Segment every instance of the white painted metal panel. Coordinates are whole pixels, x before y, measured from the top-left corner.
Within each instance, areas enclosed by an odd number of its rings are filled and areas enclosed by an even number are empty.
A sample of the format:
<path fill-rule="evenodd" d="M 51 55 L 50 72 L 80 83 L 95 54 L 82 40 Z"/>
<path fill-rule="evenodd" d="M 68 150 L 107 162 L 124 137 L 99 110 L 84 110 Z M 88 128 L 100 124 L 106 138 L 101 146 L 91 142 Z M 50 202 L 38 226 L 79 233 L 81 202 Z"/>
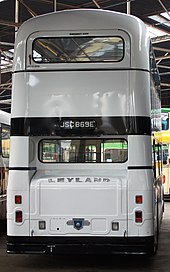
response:
<path fill-rule="evenodd" d="M 151 136 L 147 135 L 129 135 L 128 138 L 128 155 L 129 153 L 128 160 L 129 166 L 152 166 L 152 151 Z M 134 151 L 135 149 L 135 153 Z"/>
<path fill-rule="evenodd" d="M 72 177 L 72 182 L 68 182 L 68 175 L 62 178 L 63 182 L 61 182 L 61 176 L 59 175 L 55 176 L 38 178 L 40 173 L 35 175 L 31 183 L 31 187 L 30 196 L 32 200 L 30 204 L 30 212 L 31 210 L 30 219 L 30 227 L 34 229 L 34 235 L 39 234 L 38 223 L 36 227 L 34 222 L 40 220 L 46 220 L 47 224 L 47 228 L 46 232 L 58 234 L 74 234 L 78 235 L 83 233 L 96 234 L 100 235 L 103 233 L 111 233 L 111 222 L 115 220 L 119 221 L 120 226 L 119 233 L 122 237 L 127 229 L 127 182 L 126 175 L 123 176 L 119 175 L 119 177 L 113 174 L 111 178 L 107 178 L 102 177 L 99 170 L 97 174 L 101 177 L 100 182 L 96 182 L 94 176 L 88 176 L 82 175 L 83 170 L 75 171 L 75 173 L 79 173 L 79 177 Z M 89 225 L 85 226 L 81 232 L 77 231 L 68 221 L 72 220 L 75 218 L 82 218 L 88 221 Z"/>
<path fill-rule="evenodd" d="M 17 137 L 13 136 L 12 138 L 11 136 L 10 151 L 10 159 L 9 161 L 10 167 L 28 167 L 29 163 L 29 156 L 30 152 L 29 147 L 29 137 Z M 16 151 L 17 149 L 17 153 Z M 21 155 L 22 153 L 22 157 Z"/>
<path fill-rule="evenodd" d="M 150 99 L 148 89 L 150 85 L 149 80 L 149 73 L 140 71 L 118 71 L 120 70 L 106 71 L 83 71 L 44 72 L 29 72 L 26 77 L 19 74 L 14 75 L 17 83 L 15 87 L 15 96 L 13 97 L 13 101 L 12 116 L 15 117 L 58 117 L 107 116 L 150 116 L 150 109 L 149 111 Z M 20 107 L 20 98 L 23 102 Z M 25 88 L 21 86 L 26 86 Z"/>

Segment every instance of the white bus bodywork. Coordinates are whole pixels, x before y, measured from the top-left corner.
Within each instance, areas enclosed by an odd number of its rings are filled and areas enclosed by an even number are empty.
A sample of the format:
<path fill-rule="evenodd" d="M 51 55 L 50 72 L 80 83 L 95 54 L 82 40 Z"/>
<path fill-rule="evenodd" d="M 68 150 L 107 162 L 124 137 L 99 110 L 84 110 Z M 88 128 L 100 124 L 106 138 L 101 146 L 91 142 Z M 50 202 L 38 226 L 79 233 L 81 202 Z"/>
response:
<path fill-rule="evenodd" d="M 8 171 L 9 165 L 9 144 L 10 118 L 10 114 L 4 111 L 0 110 L 0 231 L 1 229 L 2 220 L 6 220 L 6 215 L 7 209 L 6 210 L 7 191 Z"/>
<path fill-rule="evenodd" d="M 37 252 L 46 253 L 75 251 L 89 253 L 102 252 L 105 247 L 105 252 L 154 253 L 156 246 L 156 234 L 163 210 L 161 184 L 154 186 L 154 180 L 152 166 L 152 149 L 150 127 L 151 108 L 149 51 L 150 45 L 150 40 L 144 24 L 137 18 L 123 14 L 108 11 L 96 10 L 69 10 L 36 17 L 23 24 L 18 33 L 16 41 L 13 73 L 12 123 L 10 166 L 8 193 L 8 240 L 7 251 L 12 253 L 23 252 Z M 71 36 L 111 36 L 121 37 L 124 42 L 124 55 L 122 60 L 118 62 L 84 63 L 36 63 L 33 59 L 33 42 L 39 37 L 68 37 Z M 75 139 L 79 137 L 95 138 L 99 137 L 125 139 L 128 144 L 128 159 L 122 163 L 43 163 L 38 156 L 42 139 Z M 84 126 L 94 126 L 94 131 L 99 129 L 103 133 L 83 135 Z M 16 222 L 16 211 L 22 211 L 22 222 Z M 13 201 L 16 195 L 22 196 L 21 204 L 17 204 Z M 135 222 L 138 210 L 142 215 L 141 222 Z M 136 196 L 142 196 L 142 204 L 135 203 Z M 81 136 L 77 134 L 76 127 L 81 132 Z M 160 199 L 156 198 L 159 191 Z M 121 124 L 119 129 L 119 118 Z"/>

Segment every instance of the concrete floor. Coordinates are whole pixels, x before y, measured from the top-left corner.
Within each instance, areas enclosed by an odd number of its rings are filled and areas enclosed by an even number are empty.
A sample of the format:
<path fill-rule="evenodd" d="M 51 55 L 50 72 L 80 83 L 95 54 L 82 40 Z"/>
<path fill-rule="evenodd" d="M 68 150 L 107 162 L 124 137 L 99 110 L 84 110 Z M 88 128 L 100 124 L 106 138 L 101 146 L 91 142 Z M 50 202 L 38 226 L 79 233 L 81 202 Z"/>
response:
<path fill-rule="evenodd" d="M 161 232 L 159 238 L 159 245 L 157 255 L 151 258 L 147 258 L 142 256 L 87 256 L 61 256 L 25 255 L 10 255 L 6 254 L 6 235 L 1 234 L 0 239 L 0 272 L 12 272 L 13 270 L 16 272 L 32 272 L 37 271 L 48 272 L 52 271 L 59 272 L 57 271 L 64 272 L 110 272 L 108 271 L 116 272 L 120 272 L 124 271 L 129 272 L 138 271 L 153 272 L 151 271 L 157 272 L 170 271 L 170 202 L 165 202 L 165 211 L 163 220 L 161 228 Z"/>

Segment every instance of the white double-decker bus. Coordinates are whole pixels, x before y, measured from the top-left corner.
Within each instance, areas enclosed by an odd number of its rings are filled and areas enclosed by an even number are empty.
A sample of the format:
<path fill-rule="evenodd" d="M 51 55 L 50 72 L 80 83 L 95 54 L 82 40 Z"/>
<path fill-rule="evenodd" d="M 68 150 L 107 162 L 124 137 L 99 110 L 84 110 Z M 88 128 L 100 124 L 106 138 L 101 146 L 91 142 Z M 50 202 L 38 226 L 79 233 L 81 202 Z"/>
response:
<path fill-rule="evenodd" d="M 13 75 L 10 169 L 9 177 L 7 213 L 8 219 L 7 233 L 8 237 L 7 246 L 7 253 L 135 253 L 152 254 L 156 252 L 159 228 L 163 211 L 163 200 L 161 176 L 161 143 L 152 134 L 151 123 L 155 131 L 159 131 L 161 125 L 160 112 L 159 82 L 149 37 L 144 23 L 133 16 L 109 11 L 82 9 L 64 11 L 43 15 L 29 20 L 20 27 L 16 41 Z M 156 164 L 156 156 L 159 156 L 160 164 Z"/>

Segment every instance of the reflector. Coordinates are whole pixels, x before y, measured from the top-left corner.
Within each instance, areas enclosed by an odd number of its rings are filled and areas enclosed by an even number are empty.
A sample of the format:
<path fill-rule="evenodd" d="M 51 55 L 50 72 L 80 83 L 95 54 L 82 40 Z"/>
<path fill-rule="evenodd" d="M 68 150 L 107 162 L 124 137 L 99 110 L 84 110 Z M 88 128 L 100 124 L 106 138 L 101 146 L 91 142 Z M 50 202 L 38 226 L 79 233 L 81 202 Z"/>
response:
<path fill-rule="evenodd" d="M 114 231 L 118 231 L 119 229 L 119 222 L 112 222 L 112 230 Z"/>
<path fill-rule="evenodd" d="M 44 221 L 39 221 L 39 229 L 40 229 L 43 230 L 41 229 L 46 229 L 46 222 Z"/>
<path fill-rule="evenodd" d="M 135 222 L 137 223 L 141 223 L 142 221 L 142 211 L 136 211 L 135 214 Z"/>
<path fill-rule="evenodd" d="M 22 221 L 22 211 L 16 211 L 15 217 L 15 221 L 18 223 L 21 223 Z"/>

